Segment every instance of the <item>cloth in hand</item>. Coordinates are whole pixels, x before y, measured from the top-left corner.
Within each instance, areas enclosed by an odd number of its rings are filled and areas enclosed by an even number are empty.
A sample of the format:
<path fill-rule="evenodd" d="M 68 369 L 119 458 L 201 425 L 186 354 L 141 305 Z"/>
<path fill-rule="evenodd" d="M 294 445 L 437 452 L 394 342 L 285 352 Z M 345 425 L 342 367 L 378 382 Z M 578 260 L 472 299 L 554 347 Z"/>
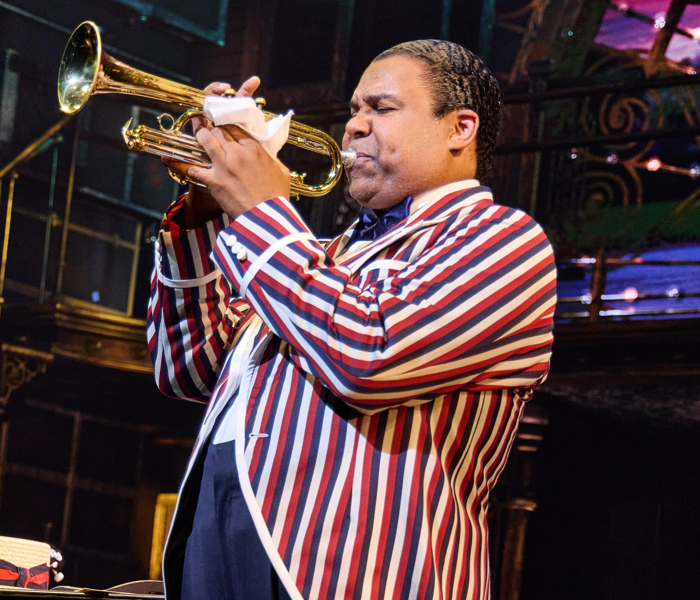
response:
<path fill-rule="evenodd" d="M 279 115 L 266 122 L 263 112 L 257 106 L 252 98 L 238 97 L 209 96 L 205 98 L 203 109 L 205 116 L 217 126 L 226 125 L 236 125 L 248 133 L 262 145 L 272 158 L 276 158 L 277 154 L 287 140 L 293 111 L 289 111 L 286 115 Z"/>

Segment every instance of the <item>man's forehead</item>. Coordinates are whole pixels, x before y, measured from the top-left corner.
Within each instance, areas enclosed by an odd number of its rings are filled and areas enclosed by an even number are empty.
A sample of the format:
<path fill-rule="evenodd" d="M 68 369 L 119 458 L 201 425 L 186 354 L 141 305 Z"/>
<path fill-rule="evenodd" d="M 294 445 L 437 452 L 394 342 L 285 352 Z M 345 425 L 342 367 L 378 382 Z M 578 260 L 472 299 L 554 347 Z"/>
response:
<path fill-rule="evenodd" d="M 388 96 L 401 97 L 407 94 L 411 88 L 418 84 L 417 77 L 424 68 L 420 62 L 412 58 L 401 56 L 396 56 L 371 63 L 363 74 L 353 94 L 353 101 L 358 101 L 367 97 Z"/>

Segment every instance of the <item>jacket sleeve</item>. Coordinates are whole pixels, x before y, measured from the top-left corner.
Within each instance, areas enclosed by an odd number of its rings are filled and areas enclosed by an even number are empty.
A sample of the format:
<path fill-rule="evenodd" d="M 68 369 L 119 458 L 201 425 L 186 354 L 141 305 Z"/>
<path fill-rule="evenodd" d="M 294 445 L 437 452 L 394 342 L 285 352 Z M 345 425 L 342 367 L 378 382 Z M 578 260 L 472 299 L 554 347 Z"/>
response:
<path fill-rule="evenodd" d="M 233 292 L 230 284 L 209 257 L 219 232 L 230 223 L 225 215 L 197 229 L 181 230 L 174 222 L 183 203 L 179 202 L 167 213 L 155 245 L 155 263 L 152 276 L 147 318 L 147 336 L 157 384 L 161 391 L 170 396 L 191 400 L 206 401 L 212 392 L 221 369 L 221 363 L 230 347 L 237 327 L 248 309 L 248 305 Z"/>
<path fill-rule="evenodd" d="M 440 226 L 426 228 L 421 243 L 427 248 L 405 266 L 393 271 L 389 263 L 386 276 L 360 288 L 349 268 L 334 263 L 285 198 L 271 199 L 240 217 L 220 235 L 213 259 L 274 333 L 288 342 L 301 368 L 321 379 L 339 398 L 366 414 L 394 406 L 422 401 L 462 388 L 476 390 L 530 387 L 544 379 L 549 365 L 556 277 L 552 249 L 540 227 L 524 213 L 489 203 L 447 218 Z"/>

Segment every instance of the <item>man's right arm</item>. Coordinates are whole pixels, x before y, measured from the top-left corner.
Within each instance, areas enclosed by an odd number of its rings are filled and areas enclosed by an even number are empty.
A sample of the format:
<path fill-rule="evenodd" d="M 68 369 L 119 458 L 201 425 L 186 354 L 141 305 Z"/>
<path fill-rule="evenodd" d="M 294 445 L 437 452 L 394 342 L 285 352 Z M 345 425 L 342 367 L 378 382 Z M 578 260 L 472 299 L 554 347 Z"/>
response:
<path fill-rule="evenodd" d="M 186 198 L 182 197 L 167 213 L 155 247 L 155 266 L 153 271 L 147 321 L 148 343 L 158 387 L 167 395 L 192 400 L 206 401 L 211 394 L 218 378 L 223 358 L 230 348 L 237 327 L 248 309 L 248 305 L 237 296 L 209 256 L 215 244 L 218 232 L 229 225 L 228 217 L 222 214 L 198 227 L 184 228 Z"/>
<path fill-rule="evenodd" d="M 215 245 L 218 232 L 229 225 L 229 219 L 207 189 L 191 184 L 189 193 L 168 209 L 155 250 L 155 265 L 152 276 L 147 322 L 148 343 L 158 386 L 165 394 L 186 399 L 206 401 L 213 391 L 221 369 L 221 362 L 230 348 L 237 328 L 249 308 L 237 295 L 209 257 Z M 243 83 L 237 93 L 238 97 L 251 97 L 260 84 L 259 77 L 251 77 Z M 190 165 L 165 158 L 162 162 L 181 176 L 185 176 Z M 208 95 L 220 95 L 230 88 L 230 84 L 215 82 L 205 88 L 204 93 Z M 197 118 L 192 121 L 193 130 L 208 124 L 204 118 Z"/>

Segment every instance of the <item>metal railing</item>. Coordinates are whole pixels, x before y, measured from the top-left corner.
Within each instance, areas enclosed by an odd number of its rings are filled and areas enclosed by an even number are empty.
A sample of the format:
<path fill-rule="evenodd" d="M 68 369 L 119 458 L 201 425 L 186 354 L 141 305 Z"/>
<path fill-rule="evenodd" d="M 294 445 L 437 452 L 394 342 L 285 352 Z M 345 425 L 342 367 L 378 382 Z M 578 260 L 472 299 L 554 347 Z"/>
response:
<path fill-rule="evenodd" d="M 48 265 L 51 230 L 51 223 L 50 216 L 53 210 L 58 159 L 58 144 L 64 140 L 59 133 L 68 122 L 72 119 L 72 115 L 66 115 L 30 144 L 4 167 L 0 171 L 0 199 L 2 195 L 2 189 L 5 176 L 9 174 L 9 185 L 4 227 L 2 251 L 0 257 L 0 311 L 4 300 L 4 293 L 10 233 L 11 229 L 16 181 L 18 177 L 17 169 L 37 155 L 53 147 L 52 169 L 48 202 L 47 223 L 45 233 L 39 296 L 39 302 L 43 303 L 45 295 L 46 281 Z M 70 202 L 68 200 L 66 218 L 64 218 L 64 227 L 65 233 L 62 239 L 67 240 L 67 231 Z M 62 246 L 61 252 L 65 255 L 65 250 Z"/>
<path fill-rule="evenodd" d="M 78 193 L 106 206 L 114 206 L 139 216 L 158 220 L 161 215 L 144 207 L 127 203 L 93 190 L 76 185 L 76 169 L 79 144 L 82 139 L 91 139 L 90 134 L 76 128 L 72 137 L 71 157 L 67 183 L 62 183 L 65 187 L 65 201 L 62 218 L 53 213 L 58 185 L 58 160 L 60 143 L 64 141 L 62 130 L 73 118 L 67 115 L 49 128 L 0 170 L 0 199 L 2 201 L 4 181 L 8 180 L 2 247 L 0 255 L 0 311 L 5 299 L 6 290 L 11 289 L 23 295 L 36 298 L 41 305 L 51 296 L 56 299 L 64 297 L 66 258 L 70 232 L 93 238 L 132 251 L 129 286 L 124 310 L 115 310 L 70 297 L 71 302 L 129 316 L 133 314 L 137 272 L 143 232 L 143 222 L 136 218 L 134 240 L 122 239 L 116 233 L 112 235 L 71 222 L 71 214 L 75 194 Z M 13 214 L 45 222 L 40 280 L 38 288 L 18 281 L 8 280 L 7 275 L 8 256 L 10 251 L 10 235 L 13 223 Z M 39 181 L 45 179 L 27 171 L 24 167 L 29 160 L 53 148 L 46 212 L 15 207 L 16 185 L 20 176 Z M 53 227 L 61 227 L 55 286 L 51 293 L 47 288 Z M 117 146 L 122 150 L 127 151 L 121 146 Z"/>
<path fill-rule="evenodd" d="M 587 310 L 575 311 L 560 311 L 554 316 L 558 319 L 596 321 L 601 318 L 627 317 L 672 317 L 684 315 L 700 315 L 700 307 L 682 307 L 651 309 L 636 308 L 633 304 L 646 300 L 664 300 L 675 301 L 691 298 L 700 298 L 700 292 L 684 292 L 676 287 L 672 287 L 664 293 L 650 293 L 640 292 L 635 288 L 629 288 L 621 293 L 605 293 L 605 284 L 596 291 L 593 281 L 595 277 L 591 277 L 592 283 L 590 292 L 575 296 L 559 296 L 557 305 L 578 303 L 591 307 Z M 597 258 L 584 257 L 559 261 L 559 265 L 589 268 L 606 271 L 609 266 L 667 266 L 700 267 L 700 260 L 661 260 L 637 258 L 628 259 L 608 258 L 601 261 Z M 605 307 L 604 302 L 618 302 L 623 301 L 629 303 L 629 308 L 625 309 Z"/>

